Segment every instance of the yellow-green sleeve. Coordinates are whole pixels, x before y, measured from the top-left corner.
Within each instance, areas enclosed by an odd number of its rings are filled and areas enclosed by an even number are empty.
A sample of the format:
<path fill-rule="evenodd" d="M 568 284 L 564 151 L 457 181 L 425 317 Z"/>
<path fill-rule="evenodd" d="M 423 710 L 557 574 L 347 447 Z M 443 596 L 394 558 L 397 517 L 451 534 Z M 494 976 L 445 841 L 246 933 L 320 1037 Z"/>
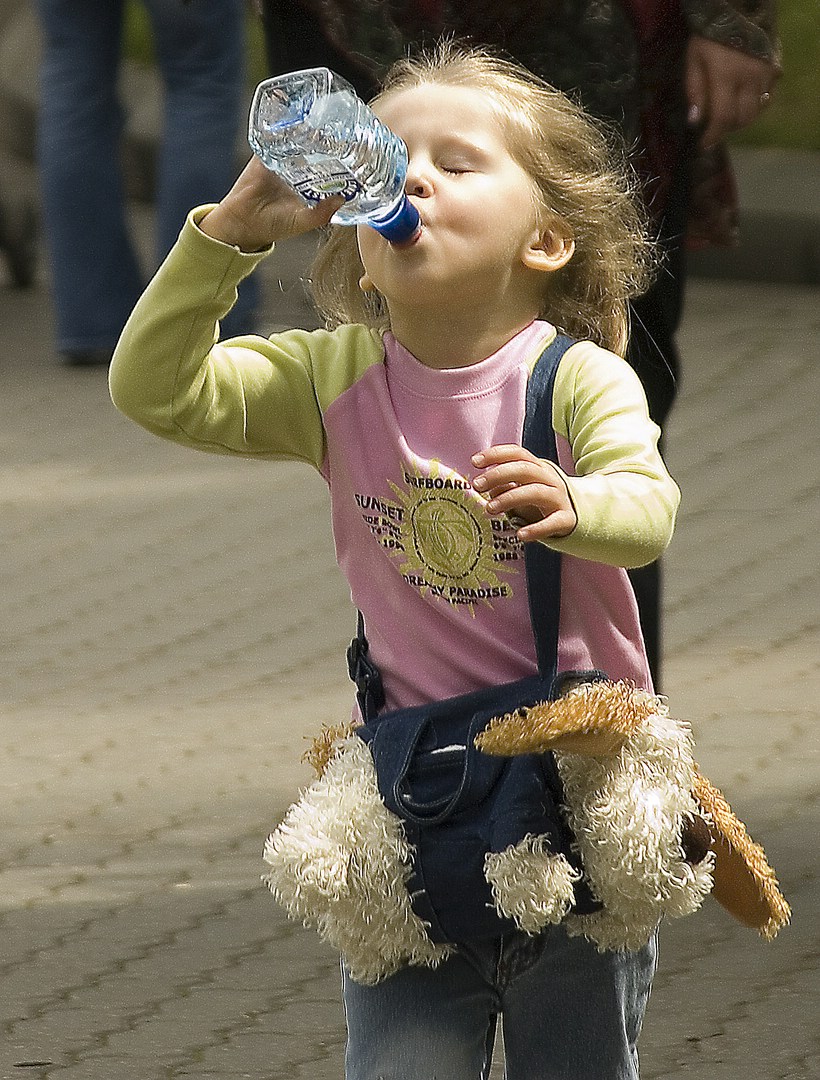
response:
<path fill-rule="evenodd" d="M 578 342 L 564 356 L 557 372 L 553 403 L 553 420 L 557 436 L 565 438 L 571 448 L 575 476 L 568 468 L 565 477 L 579 522 L 571 535 L 548 543 L 555 550 L 593 561 L 630 568 L 648 564 L 660 556 L 671 540 L 681 492 L 670 476 L 657 448 L 661 430 L 651 421 L 643 388 L 633 369 L 624 360 L 588 342 Z"/>
<path fill-rule="evenodd" d="M 269 252 L 249 255 L 205 235 L 195 224 L 210 207 L 203 207 L 191 213 L 176 244 L 139 301 L 124 328 L 111 365 L 109 383 L 112 399 L 119 410 L 156 435 L 205 451 L 257 457 L 304 460 L 319 469 L 326 451 L 322 409 L 371 363 L 381 360 L 381 339 L 363 327 L 347 327 L 335 332 L 292 330 L 269 339 L 252 335 L 218 342 L 218 324 L 235 302 L 237 285 Z"/>

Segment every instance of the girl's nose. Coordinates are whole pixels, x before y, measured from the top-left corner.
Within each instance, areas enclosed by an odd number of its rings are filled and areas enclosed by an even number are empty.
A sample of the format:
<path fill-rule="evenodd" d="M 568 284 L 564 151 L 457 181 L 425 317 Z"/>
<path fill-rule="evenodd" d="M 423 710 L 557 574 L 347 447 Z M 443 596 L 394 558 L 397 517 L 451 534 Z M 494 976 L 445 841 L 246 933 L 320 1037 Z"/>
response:
<path fill-rule="evenodd" d="M 410 161 L 408 165 L 405 187 L 406 194 L 421 197 L 426 197 L 431 193 L 432 189 L 431 182 L 422 166 Z"/>

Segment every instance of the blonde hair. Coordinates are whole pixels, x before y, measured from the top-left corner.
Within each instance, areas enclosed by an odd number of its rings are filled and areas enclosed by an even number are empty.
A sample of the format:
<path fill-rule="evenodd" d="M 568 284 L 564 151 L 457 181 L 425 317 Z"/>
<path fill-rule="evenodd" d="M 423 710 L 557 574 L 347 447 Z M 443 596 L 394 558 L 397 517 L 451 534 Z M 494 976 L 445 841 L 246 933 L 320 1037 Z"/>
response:
<path fill-rule="evenodd" d="M 444 41 L 434 51 L 398 61 L 390 69 L 375 103 L 403 90 L 429 84 L 476 88 L 493 100 L 511 154 L 533 180 L 537 193 L 543 225 L 575 240 L 574 254 L 564 268 L 547 275 L 542 315 L 572 337 L 590 339 L 623 356 L 628 336 L 628 300 L 646 290 L 654 270 L 653 245 L 649 239 L 645 211 L 623 149 L 618 147 L 613 137 L 569 98 L 522 67 L 482 49 Z M 378 293 L 363 293 L 358 284 L 363 271 L 353 228 L 331 226 L 313 264 L 311 287 L 315 304 L 330 326 L 357 321 L 379 329 L 388 327 L 387 305 Z"/>

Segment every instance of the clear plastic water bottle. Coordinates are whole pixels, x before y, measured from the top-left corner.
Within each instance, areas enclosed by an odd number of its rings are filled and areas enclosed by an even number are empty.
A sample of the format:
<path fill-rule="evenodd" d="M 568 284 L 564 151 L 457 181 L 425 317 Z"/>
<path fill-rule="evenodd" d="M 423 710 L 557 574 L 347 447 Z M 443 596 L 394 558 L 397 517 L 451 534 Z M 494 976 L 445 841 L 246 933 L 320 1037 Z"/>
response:
<path fill-rule="evenodd" d="M 368 224 L 393 243 L 407 242 L 419 230 L 419 214 L 406 197 L 407 148 L 401 139 L 380 122 L 347 81 L 325 67 L 292 72 L 263 81 L 256 89 L 250 113 L 248 142 L 266 167 L 280 175 L 310 205 L 332 194 L 343 194 L 347 202 L 333 217 L 332 222 L 345 225 Z"/>

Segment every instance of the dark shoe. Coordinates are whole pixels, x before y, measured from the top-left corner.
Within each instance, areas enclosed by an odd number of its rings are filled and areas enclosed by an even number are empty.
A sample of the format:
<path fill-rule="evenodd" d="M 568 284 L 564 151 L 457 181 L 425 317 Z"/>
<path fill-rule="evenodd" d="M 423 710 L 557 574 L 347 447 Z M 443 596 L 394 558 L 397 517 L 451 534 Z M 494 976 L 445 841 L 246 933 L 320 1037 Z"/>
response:
<path fill-rule="evenodd" d="M 0 248 L 4 255 L 14 286 L 20 288 L 29 288 L 34 284 L 37 261 L 38 217 L 33 205 L 28 204 L 0 207 Z"/>
<path fill-rule="evenodd" d="M 78 367 L 105 366 L 110 364 L 113 353 L 113 349 L 100 348 L 94 349 L 63 351 L 61 355 L 63 362 L 68 366 Z"/>

